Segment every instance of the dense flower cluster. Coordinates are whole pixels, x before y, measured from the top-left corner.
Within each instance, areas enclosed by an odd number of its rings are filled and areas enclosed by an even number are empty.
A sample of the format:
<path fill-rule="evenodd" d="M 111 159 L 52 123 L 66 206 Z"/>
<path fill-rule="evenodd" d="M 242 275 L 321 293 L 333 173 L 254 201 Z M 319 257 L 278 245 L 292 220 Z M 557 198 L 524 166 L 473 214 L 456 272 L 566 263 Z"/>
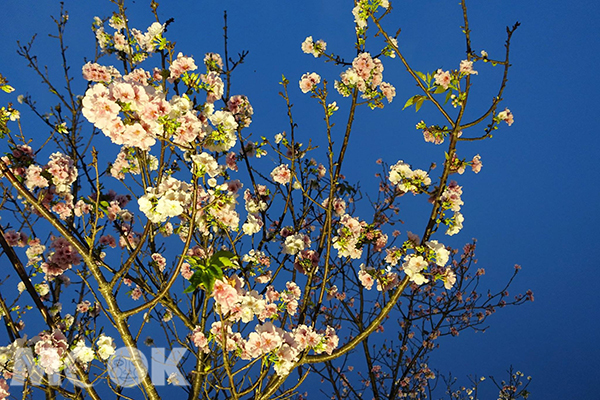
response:
<path fill-rule="evenodd" d="M 392 101 L 396 94 L 395 89 L 392 85 L 383 81 L 383 63 L 377 58 L 373 59 L 369 53 L 361 53 L 353 60 L 352 67 L 347 70 L 340 75 L 341 81 L 335 81 L 335 87 L 341 95 L 345 97 L 349 96 L 355 87 L 361 92 L 364 99 L 373 100 L 379 100 L 382 98 L 386 98 L 388 102 Z"/>
<path fill-rule="evenodd" d="M 59 329 L 55 329 L 51 332 L 43 332 L 33 339 L 34 343 L 34 350 L 38 357 L 38 362 L 47 374 L 52 374 L 58 372 L 63 366 L 64 356 L 65 358 L 68 348 L 67 338 Z"/>
<path fill-rule="evenodd" d="M 401 192 L 412 192 L 413 194 L 417 194 L 421 192 L 426 191 L 431 183 L 431 180 L 428 175 L 427 172 L 419 169 L 412 170 L 408 164 L 401 160 L 390 167 L 389 179 L 392 184 L 396 185 Z"/>
<path fill-rule="evenodd" d="M 50 278 L 58 276 L 62 274 L 73 266 L 79 264 L 81 261 L 81 257 L 66 239 L 62 237 L 55 237 L 51 243 L 50 248 L 53 249 L 50 253 L 46 255 L 46 261 L 41 264 L 41 270 L 45 273 L 47 278 Z"/>
<path fill-rule="evenodd" d="M 89 62 L 82 67 L 82 75 L 90 84 L 81 102 L 83 116 L 120 148 L 117 157 L 105 172 L 124 184 L 136 198 L 142 220 L 123 207 L 134 197 L 107 192 L 100 178 L 92 193 L 74 203 L 73 194 L 84 192 L 81 185 L 73 192 L 80 167 L 91 183 L 94 178 L 81 159 L 54 152 L 46 165 L 36 164 L 34 151 L 28 145 L 17 145 L 1 160 L 44 205 L 80 232 L 72 239 L 50 236 L 48 248 L 37 238 L 30 239 L 25 233 L 9 229 L 4 236 L 10 247 L 25 247 L 31 278 L 43 271 L 45 280 L 34 284 L 35 295 L 48 304 L 47 310 L 57 323 L 30 341 L 22 340 L 0 350 L 0 399 L 7 397 L 13 352 L 21 345 L 35 352 L 35 363 L 48 375 L 63 371 L 76 361 L 88 371 L 89 363 L 107 364 L 116 352 L 115 339 L 102 333 L 93 337 L 97 316 L 114 312 L 111 296 L 138 301 L 139 310 L 152 304 L 139 304 L 161 295 L 161 303 L 143 315 L 144 324 L 170 321 L 187 313 L 178 297 L 180 285 L 164 285 L 171 276 L 185 283 L 184 295 L 194 292 L 191 323 L 202 323 L 188 337 L 201 353 L 225 357 L 201 374 L 218 376 L 230 361 L 247 360 L 247 368 L 273 368 L 279 377 L 285 377 L 308 352 L 331 354 L 338 347 L 337 329 L 384 331 L 366 320 L 376 315 L 403 279 L 412 283 L 413 292 L 441 304 L 463 288 L 438 296 L 434 284 L 441 280 L 447 290 L 453 289 L 462 267 L 456 252 L 428 236 L 422 239 L 410 232 L 402 245 L 395 243 L 401 232 L 395 230 L 390 248 L 384 231 L 400 220 L 395 200 L 407 193 L 428 194 L 435 205 L 442 203 L 434 231 L 444 224 L 450 236 L 462 229 L 462 187 L 453 181 L 432 191 L 429 174 L 400 160 L 380 176 L 380 198 L 373 203 L 377 210 L 371 223 L 354 216 L 357 189 L 340 172 L 343 150 L 336 165 L 332 135 L 329 150 L 331 171 L 306 155 L 314 146 L 304 146 L 283 132 L 275 135 L 274 144 L 261 135 L 262 142 L 242 136 L 242 129 L 250 125 L 255 111 L 245 95 L 230 96 L 222 77 L 229 77 L 233 61 L 228 57 L 226 70 L 220 54 L 207 53 L 202 62 L 206 73 L 199 72 L 194 58 L 179 52 L 162 36 L 166 26 L 155 22 L 144 32 L 128 27 L 126 18 L 115 13 L 108 23 L 116 32 L 108 35 L 101 20 L 96 20 L 93 27 L 101 50 L 123 59 L 129 73 L 123 76 L 116 68 Z M 383 56 L 396 57 L 397 39 L 390 37 L 377 57 L 365 51 L 367 20 L 390 5 L 387 0 L 357 0 L 353 9 L 359 53 L 334 86 L 343 97 L 353 96 L 352 107 L 367 103 L 372 109 L 393 101 L 397 90 L 383 79 Z M 456 107 L 466 100 L 460 88 L 460 79 L 477 74 L 470 60 L 462 60 L 458 69 L 418 75 L 426 84 L 426 94 L 446 93 Z M 80 239 L 89 250 L 85 260 L 96 259 L 77 272 L 83 281 L 73 315 L 62 316 L 61 291 L 71 283 L 66 271 L 81 263 L 82 257 L 71 244 Z M 307 72 L 299 81 L 300 90 L 321 101 L 326 119 L 339 110 L 337 103 L 326 99 L 327 87 L 319 88 L 321 75 Z M 447 135 L 462 135 L 451 127 L 428 126 L 422 121 L 417 126 L 426 141 L 441 145 Z M 339 57 L 326 54 L 327 42 L 307 37 L 301 46 L 303 53 L 344 64 Z M 240 216 L 236 210 L 243 185 L 230 171 L 237 171 L 247 167 L 253 185 L 242 193 L 247 216 L 240 230 Z M 269 145 L 280 161 L 270 172 L 248 165 L 248 157 L 265 155 Z M 461 160 L 453 151 L 449 173 L 462 173 L 469 164 L 476 174 L 482 169 L 481 156 Z M 174 258 L 168 251 L 170 239 L 163 242 L 159 235 L 177 235 L 186 242 L 186 251 Z M 338 310 L 352 314 L 357 289 L 361 293 L 360 306 L 375 304 L 372 313 L 346 319 Z M 161 53 L 161 68 L 133 69 L 157 50 Z M 86 286 L 95 266 L 109 277 L 106 284 Z M 106 255 L 117 252 L 117 243 L 127 261 L 113 270 Z M 494 122 L 514 123 L 513 114 L 507 109 L 494 116 Z M 410 363 L 424 381 L 433 375 L 426 365 Z M 405 377 L 394 384 L 403 397 L 413 377 Z M 373 365 L 370 372 L 378 379 L 384 377 L 381 365 Z M 95 304 L 83 298 L 96 288 L 100 289 Z M 400 324 L 432 310 L 421 307 Z M 167 269 L 167 255 L 171 266 L 180 265 L 180 278 Z M 67 124 L 55 124 L 57 134 L 68 134 Z M 32 290 L 21 281 L 17 287 L 20 294 Z M 344 261 L 333 262 L 330 245 Z M 278 195 L 286 199 L 285 208 L 275 202 Z M 419 95 L 415 98 L 419 108 L 426 96 Z M 142 233 L 133 229 L 150 221 Z M 353 102 L 358 94 L 366 101 Z M 238 383 L 230 378 L 231 389 Z M 236 149 L 238 137 L 243 147 Z M 348 326 L 334 325 L 343 320 Z"/>
<path fill-rule="evenodd" d="M 212 323 L 208 338 L 198 326 L 189 337 L 202 352 L 210 353 L 209 345 L 212 341 L 229 351 L 236 351 L 242 360 L 250 360 L 266 356 L 273 362 L 274 369 L 279 376 L 286 376 L 304 351 L 311 350 L 318 354 L 324 352 L 330 354 L 337 347 L 339 340 L 332 327 L 327 327 L 326 332 L 317 332 L 307 325 L 299 325 L 289 332 L 274 325 L 269 319 L 279 319 L 282 311 L 292 316 L 296 313 L 301 293 L 300 288 L 293 282 L 287 282 L 285 291 L 278 292 L 271 286 L 267 287 L 264 297 L 254 290 L 250 291 L 244 289 L 244 281 L 235 275 L 228 280 L 216 280 L 212 293 L 216 306 L 223 320 Z M 232 331 L 233 323 L 239 321 L 250 323 L 256 317 L 260 322 L 245 340 L 239 332 Z"/>
<path fill-rule="evenodd" d="M 154 223 L 160 223 L 165 221 L 169 218 L 179 216 L 191 205 L 192 198 L 191 185 L 171 177 L 166 177 L 157 188 L 149 188 L 146 194 L 138 199 L 139 209 L 145 214 L 148 219 Z"/>
<path fill-rule="evenodd" d="M 363 221 L 359 221 L 359 218 L 354 218 L 347 214 L 345 214 L 340 218 L 341 227 L 337 230 L 338 236 L 334 237 L 334 242 L 333 247 L 338 250 L 338 257 L 349 257 L 356 260 L 362 256 L 362 246 L 360 242 L 361 236 L 364 232 L 367 224 Z"/>

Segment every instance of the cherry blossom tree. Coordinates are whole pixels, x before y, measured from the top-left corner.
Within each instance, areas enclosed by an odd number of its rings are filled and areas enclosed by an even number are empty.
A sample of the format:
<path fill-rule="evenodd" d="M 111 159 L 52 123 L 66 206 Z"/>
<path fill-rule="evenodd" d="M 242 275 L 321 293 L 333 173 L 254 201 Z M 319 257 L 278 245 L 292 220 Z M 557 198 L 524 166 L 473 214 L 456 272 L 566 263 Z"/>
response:
<path fill-rule="evenodd" d="M 398 35 L 384 24 L 393 7 L 387 0 L 358 0 L 346 15 L 355 21 L 354 54 L 338 54 L 323 40 L 308 36 L 297 50 L 338 67 L 336 77 L 312 71 L 294 78 L 281 77 L 281 94 L 290 124 L 271 137 L 252 135 L 249 127 L 255 114 L 249 96 L 236 93 L 236 79 L 244 79 L 242 66 L 248 52 L 230 58 L 225 18 L 225 53 L 196 54 L 176 46 L 154 0 L 149 5 L 155 21 L 142 28 L 131 26 L 123 0 L 115 0 L 113 16 L 92 21 L 97 47 L 94 58 L 81 65 L 82 79 L 63 63 L 64 83 L 52 82 L 32 51 L 32 43 L 20 46 L 19 53 L 57 99 L 51 113 L 42 113 L 32 96 L 20 96 L 18 105 L 8 104 L 0 109 L 2 217 L 0 240 L 9 277 L 1 282 L 0 310 L 6 329 L 0 349 L 0 399 L 12 395 L 99 399 L 114 393 L 119 398 L 159 398 L 175 391 L 191 399 L 303 398 L 324 393 L 333 399 L 374 398 L 428 398 L 441 395 L 450 398 L 476 398 L 481 380 L 475 378 L 469 388 L 455 389 L 455 380 L 438 377 L 427 356 L 438 347 L 440 338 L 483 327 L 496 309 L 533 300 L 532 292 L 510 297 L 508 289 L 521 267 L 517 266 L 511 279 L 494 292 L 480 288 L 486 270 L 475 267 L 475 240 L 454 249 L 443 242 L 461 231 L 469 216 L 461 212 L 463 188 L 459 175 L 482 171 L 482 157 L 458 152 L 460 143 L 491 139 L 494 130 L 514 123 L 512 112 L 501 105 L 509 71 L 510 42 L 519 23 L 507 29 L 504 55 L 472 51 L 466 1 L 461 1 L 466 54 L 453 70 L 416 71 L 404 56 Z M 445 157 L 427 166 L 410 165 L 407 159 L 380 161 L 379 191 L 366 194 L 344 171 L 358 108 L 420 109 L 424 105 L 438 111 L 436 121 L 416 121 L 416 129 L 431 146 L 445 146 Z M 499 88 L 478 118 L 466 121 L 465 110 L 479 69 L 499 70 Z M 318 139 L 301 136 L 291 100 L 317 103 L 324 123 Z M 431 208 L 422 225 L 400 233 L 403 212 L 399 206 L 406 197 L 416 197 Z M 508 382 L 496 382 L 502 399 L 526 398 L 528 379 L 510 369 Z M 32 147 L 32 134 L 21 127 L 21 118 L 37 116 L 42 126 L 52 131 L 40 147 Z M 405 71 L 416 91 L 402 99 L 385 75 L 394 68 Z M 66 61 L 68 13 L 63 8 L 55 20 L 62 59 Z M 15 89 L 0 75 L 0 88 L 9 93 Z M 317 389 L 307 383 L 321 381 Z"/>

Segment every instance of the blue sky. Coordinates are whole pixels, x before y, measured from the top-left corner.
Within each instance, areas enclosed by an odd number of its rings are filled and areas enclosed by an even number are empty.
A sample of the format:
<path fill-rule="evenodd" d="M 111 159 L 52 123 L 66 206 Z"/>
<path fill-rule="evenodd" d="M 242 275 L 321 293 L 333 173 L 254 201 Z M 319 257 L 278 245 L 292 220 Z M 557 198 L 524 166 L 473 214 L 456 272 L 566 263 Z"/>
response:
<path fill-rule="evenodd" d="M 457 149 L 464 157 L 481 154 L 484 167 L 480 175 L 466 174 L 458 178 L 464 189 L 465 229 L 450 243 L 459 246 L 477 237 L 479 266 L 486 268 L 485 283 L 496 289 L 510 276 L 515 263 L 523 266 L 512 292 L 534 291 L 536 302 L 500 311 L 493 317 L 486 333 L 466 333 L 445 342 L 435 356 L 436 367 L 460 377 L 470 374 L 499 375 L 511 364 L 533 378 L 531 399 L 592 399 L 600 392 L 598 335 L 600 302 L 595 273 L 599 267 L 596 229 L 600 221 L 600 190 L 597 184 L 600 116 L 596 99 L 599 86 L 595 73 L 600 60 L 600 32 L 596 21 L 600 8 L 596 1 L 546 1 L 543 5 L 513 0 L 496 2 L 470 1 L 469 8 L 474 50 L 501 55 L 506 26 L 518 21 L 522 24 L 514 36 L 511 54 L 512 66 L 503 104 L 515 114 L 515 124 L 509 128 L 503 124 L 490 141 L 463 144 Z M 321 127 L 321 117 L 310 118 L 317 108 L 295 85 L 302 73 L 316 71 L 332 83 L 342 70 L 302 53 L 299 46 L 307 35 L 326 40 L 329 50 L 350 59 L 354 56 L 351 2 L 306 0 L 302 2 L 228 0 L 221 2 L 161 1 L 162 18 L 176 17 L 168 33 L 184 53 L 200 57 L 207 51 L 222 53 L 222 11 L 228 9 L 230 52 L 251 51 L 234 80 L 234 92 L 248 95 L 256 111 L 251 131 L 269 137 L 287 128 L 284 104 L 277 94 L 282 73 L 290 79 L 300 136 L 308 138 Z M 414 124 L 435 115 L 424 107 L 417 115 L 412 108 L 400 113 L 404 100 L 418 93 L 397 60 L 386 60 L 384 78 L 396 86 L 397 98 L 386 110 L 360 110 L 349 158 L 359 161 L 343 171 L 350 178 L 361 181 L 364 188 L 375 187 L 371 176 L 379 170 L 374 160 L 381 158 L 390 164 L 402 159 L 425 170 L 431 161 L 441 163 L 444 149 L 424 142 Z M 423 0 L 393 1 L 392 15 L 383 23 L 392 32 L 402 28 L 398 44 L 415 70 L 455 69 L 464 57 L 464 40 L 460 33 L 461 15 L 457 1 Z M 57 65 L 47 32 L 54 31 L 49 15 L 58 15 L 58 2 L 4 1 L 0 36 L 0 70 L 17 89 L 16 94 L 30 92 L 41 105 L 50 104 L 46 92 L 40 90 L 39 79 L 25 69 L 25 62 L 16 55 L 16 39 L 25 43 L 34 32 L 39 34 L 35 48 L 42 64 Z M 70 14 L 69 41 L 71 66 L 76 77 L 84 56 L 93 54 L 93 38 L 90 28 L 93 15 L 108 16 L 113 11 L 109 3 L 65 1 Z M 477 100 L 471 104 L 473 115 L 486 108 L 499 80 L 499 70 L 477 63 L 480 74 L 473 79 Z M 152 21 L 144 0 L 131 5 L 133 25 L 144 28 Z M 408 216 L 406 230 L 423 231 L 424 217 L 417 212 Z M 84 81 L 77 82 L 83 94 Z"/>

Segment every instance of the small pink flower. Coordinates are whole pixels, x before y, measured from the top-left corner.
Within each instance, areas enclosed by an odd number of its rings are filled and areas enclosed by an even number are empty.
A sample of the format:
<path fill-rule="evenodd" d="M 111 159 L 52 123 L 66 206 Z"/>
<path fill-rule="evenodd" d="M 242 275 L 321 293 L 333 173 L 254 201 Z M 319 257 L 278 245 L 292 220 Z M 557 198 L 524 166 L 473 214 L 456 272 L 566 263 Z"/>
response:
<path fill-rule="evenodd" d="M 441 86 L 445 89 L 449 89 L 448 88 L 451 82 L 451 76 L 449 71 L 443 71 L 442 69 L 438 69 L 435 75 L 434 74 L 435 84 Z"/>
<path fill-rule="evenodd" d="M 478 72 L 474 70 L 473 69 L 473 61 L 463 60 L 460 63 L 460 68 L 459 70 L 461 74 L 467 74 L 469 75 L 474 74 L 478 74 Z"/>
<path fill-rule="evenodd" d="M 195 345 L 203 352 L 206 354 L 210 352 L 210 350 L 208 346 L 208 341 L 206 337 L 199 327 L 196 327 L 190 336 L 190 338 L 194 344 Z"/>
<path fill-rule="evenodd" d="M 321 79 L 321 77 L 317 74 L 313 72 L 314 73 L 308 73 L 308 72 L 302 76 L 300 82 L 299 80 L 299 85 L 303 93 L 306 93 L 312 90 L 316 87 L 316 85 L 320 83 Z"/>
<path fill-rule="evenodd" d="M 90 301 L 85 300 L 84 302 L 78 303 L 76 308 L 77 312 L 82 313 L 83 313 L 87 312 L 90 308 L 91 304 Z"/>
<path fill-rule="evenodd" d="M 180 77 L 183 73 L 196 70 L 197 68 L 193 59 L 193 58 L 185 56 L 181 53 L 179 53 L 176 60 L 172 62 L 169 68 L 170 72 L 170 77 L 168 78 L 172 81 Z"/>
<path fill-rule="evenodd" d="M 498 112 L 498 117 L 501 121 L 505 121 L 510 127 L 512 125 L 514 121 L 514 117 L 510 110 L 507 107 L 505 110 L 499 113 Z"/>
<path fill-rule="evenodd" d="M 481 158 L 479 154 L 475 156 L 474 156 L 471 162 L 471 167 L 473 171 L 473 172 L 478 173 L 481 171 L 482 165 Z"/>
<path fill-rule="evenodd" d="M 372 276 L 363 268 L 360 269 L 358 276 L 361 283 L 367 290 L 371 290 L 372 287 L 374 283 L 374 280 Z"/>
<path fill-rule="evenodd" d="M 133 291 L 132 290 L 131 296 L 133 300 L 138 300 L 141 298 L 142 294 L 141 288 L 140 287 L 136 285 L 136 286 Z"/>
<path fill-rule="evenodd" d="M 379 86 L 382 92 L 383 96 L 387 99 L 388 103 L 391 103 L 396 94 L 396 92 L 395 87 L 390 84 L 385 82 L 381 82 Z"/>
<path fill-rule="evenodd" d="M 192 277 L 194 273 L 191 269 L 191 268 L 190 264 L 186 263 L 185 262 L 182 266 L 181 270 L 181 274 L 184 279 L 188 280 Z"/>
<path fill-rule="evenodd" d="M 287 164 L 282 164 L 274 169 L 271 173 L 271 176 L 274 181 L 280 184 L 284 184 L 284 185 L 289 183 L 291 178 L 291 173 Z"/>
<path fill-rule="evenodd" d="M 216 280 L 213 289 L 212 295 L 216 303 L 220 306 L 222 314 L 227 314 L 233 307 L 238 301 L 238 294 L 235 288 L 221 280 Z"/>

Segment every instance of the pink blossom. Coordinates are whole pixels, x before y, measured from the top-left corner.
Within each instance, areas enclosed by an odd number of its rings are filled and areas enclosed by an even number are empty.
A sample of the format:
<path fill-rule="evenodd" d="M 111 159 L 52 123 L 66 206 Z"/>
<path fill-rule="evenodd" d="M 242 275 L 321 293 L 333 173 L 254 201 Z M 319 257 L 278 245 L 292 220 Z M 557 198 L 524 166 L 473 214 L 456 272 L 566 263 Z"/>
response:
<path fill-rule="evenodd" d="M 395 87 L 390 84 L 385 82 L 381 82 L 379 86 L 382 92 L 383 96 L 387 99 L 388 103 L 391 103 L 396 94 L 396 92 Z"/>
<path fill-rule="evenodd" d="M 320 56 L 326 49 L 327 44 L 323 40 L 319 40 L 315 43 L 313 40 L 312 36 L 308 36 L 304 41 L 301 46 L 303 52 L 307 54 L 312 54 L 315 58 Z"/>
<path fill-rule="evenodd" d="M 361 283 L 367 290 L 371 289 L 374 283 L 374 280 L 372 276 L 368 271 L 372 271 L 372 268 L 367 268 L 365 271 L 364 266 L 365 265 L 361 265 L 361 268 L 358 274 L 359 279 Z"/>
<path fill-rule="evenodd" d="M 82 68 L 82 73 L 85 80 L 96 82 L 110 82 L 113 77 L 119 78 L 120 74 L 115 68 L 111 67 L 107 67 L 100 65 L 96 63 L 88 62 Z"/>
<path fill-rule="evenodd" d="M 25 184 L 29 190 L 33 190 L 36 188 L 45 188 L 49 186 L 49 182 L 46 178 L 42 176 L 42 168 L 34 164 L 32 164 L 27 168 Z"/>
<path fill-rule="evenodd" d="M 197 68 L 193 59 L 193 58 L 185 56 L 180 52 L 177 56 L 176 60 L 173 61 L 169 67 L 170 75 L 169 79 L 172 81 L 180 77 L 183 73 L 196 70 Z"/>
<path fill-rule="evenodd" d="M 460 66 L 459 70 L 461 74 L 469 75 L 472 74 L 478 74 L 478 72 L 474 70 L 473 69 L 473 61 L 463 60 L 460 62 Z"/>
<path fill-rule="evenodd" d="M 204 60 L 204 64 L 206 65 L 207 69 L 219 72 L 223 67 L 223 63 L 222 59 L 220 55 L 216 53 L 206 53 Z"/>
<path fill-rule="evenodd" d="M 195 328 L 190 336 L 190 338 L 196 347 L 197 346 L 203 353 L 207 354 L 211 351 L 210 350 L 208 346 L 208 341 L 206 337 L 199 326 Z"/>
<path fill-rule="evenodd" d="M 224 92 L 224 83 L 221 78 L 218 72 L 211 71 L 206 74 L 202 74 L 200 77 L 202 82 L 206 85 L 207 96 L 206 101 L 211 104 L 218 100 L 223 96 Z"/>
<path fill-rule="evenodd" d="M 133 300 L 138 300 L 142 297 L 142 293 L 143 294 L 141 289 L 137 284 L 136 286 L 131 293 L 131 296 Z"/>
<path fill-rule="evenodd" d="M 498 112 L 498 117 L 501 121 L 505 121 L 510 127 L 512 125 L 514 121 L 514 117 L 510 110 L 507 107 L 505 110 L 499 113 Z"/>
<path fill-rule="evenodd" d="M 234 304 L 238 302 L 238 294 L 236 290 L 230 285 L 221 280 L 216 280 L 213 289 L 212 295 L 215 301 L 220 308 L 222 314 L 227 314 L 233 308 Z"/>
<path fill-rule="evenodd" d="M 85 300 L 85 301 L 82 302 L 77 304 L 76 308 L 77 312 L 82 313 L 83 313 L 87 312 L 90 308 L 91 304 L 90 301 Z"/>
<path fill-rule="evenodd" d="M 191 269 L 191 268 L 190 264 L 186 263 L 183 263 L 181 270 L 181 274 L 184 279 L 188 280 L 192 277 L 194 273 Z"/>
<path fill-rule="evenodd" d="M 116 241 L 114 237 L 112 235 L 108 234 L 109 235 L 104 235 L 100 237 L 99 241 L 100 245 L 112 247 L 110 248 L 116 248 Z"/>
<path fill-rule="evenodd" d="M 62 202 L 56 202 L 52 207 L 52 211 L 58 214 L 58 215 L 61 220 L 65 220 L 72 215 L 73 208 L 73 204 L 72 203 Z"/>
<path fill-rule="evenodd" d="M 273 180 L 278 183 L 284 185 L 289 183 L 291 178 L 291 172 L 287 164 L 281 164 L 272 171 L 270 175 Z"/>
<path fill-rule="evenodd" d="M 150 73 L 142 69 L 138 68 L 123 77 L 123 80 L 127 82 L 131 82 L 143 85 L 148 85 L 148 81 L 151 79 Z"/>
<path fill-rule="evenodd" d="M 149 150 L 156 142 L 155 138 L 139 123 L 133 123 L 135 124 L 125 126 L 125 129 L 122 133 L 120 139 L 121 143 L 114 142 L 118 144 L 123 144 L 127 146 L 140 148 L 142 150 Z"/>
<path fill-rule="evenodd" d="M 227 168 L 237 172 L 238 170 L 237 164 L 236 162 L 237 158 L 236 153 L 232 152 L 229 152 L 226 157 L 226 164 Z"/>
<path fill-rule="evenodd" d="M 113 99 L 119 101 L 123 103 L 130 103 L 135 101 L 136 96 L 134 88 L 130 83 L 122 82 L 113 82 L 109 87 L 110 92 Z"/>
<path fill-rule="evenodd" d="M 45 331 L 40 333 L 34 340 L 35 341 L 34 350 L 39 357 L 38 361 L 40 366 L 44 369 L 47 374 L 51 374 L 57 372 L 62 365 L 62 358 L 65 354 L 68 348 L 67 340 L 63 333 L 59 329 L 55 329 L 51 332 Z"/>
<path fill-rule="evenodd" d="M 475 156 L 474 156 L 471 162 L 471 167 L 473 171 L 473 172 L 478 173 L 481 171 L 482 165 L 481 158 L 479 154 Z"/>
<path fill-rule="evenodd" d="M 302 76 L 300 82 L 299 80 L 299 85 L 303 93 L 306 93 L 312 90 L 316 87 L 316 85 L 320 83 L 321 79 L 321 77 L 317 74 L 313 72 L 314 73 L 308 73 L 308 72 Z"/>
<path fill-rule="evenodd" d="M 12 247 L 25 247 L 27 243 L 28 239 L 27 235 L 25 233 L 21 232 L 17 232 L 14 230 L 9 230 L 4 233 L 4 237 L 8 244 Z"/>
<path fill-rule="evenodd" d="M 153 253 L 151 256 L 151 257 L 153 261 L 159 269 L 160 272 L 163 272 L 166 266 L 166 260 L 161 254 L 157 253 Z"/>
<path fill-rule="evenodd" d="M 438 69 L 435 75 L 434 74 L 435 84 L 441 86 L 445 89 L 449 89 L 448 88 L 451 82 L 451 75 L 449 71 L 443 71 L 442 69 Z"/>
<path fill-rule="evenodd" d="M 240 127 L 247 127 L 251 122 L 251 118 L 254 112 L 252 107 L 247 97 L 243 95 L 236 95 L 231 97 L 227 103 L 227 106 L 230 112 L 233 114 L 236 121 Z"/>
<path fill-rule="evenodd" d="M 64 193 L 70 190 L 70 186 L 76 179 L 78 175 L 78 172 L 72 159 L 68 156 L 57 152 L 50 155 L 50 160 L 45 168 L 52 177 L 52 182 L 56 187 L 56 193 Z"/>

